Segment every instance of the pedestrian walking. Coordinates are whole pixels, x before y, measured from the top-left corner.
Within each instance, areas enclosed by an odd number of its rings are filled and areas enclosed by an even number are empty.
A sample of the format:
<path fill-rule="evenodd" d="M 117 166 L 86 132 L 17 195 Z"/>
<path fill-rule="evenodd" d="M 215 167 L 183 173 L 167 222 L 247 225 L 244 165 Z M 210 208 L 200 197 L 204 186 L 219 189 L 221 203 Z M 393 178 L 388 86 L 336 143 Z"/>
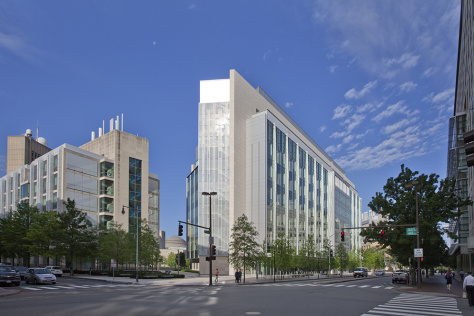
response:
<path fill-rule="evenodd" d="M 217 268 L 215 272 L 216 278 L 215 276 L 215 281 L 217 284 L 218 280 L 219 271 Z"/>
<path fill-rule="evenodd" d="M 238 283 L 238 279 L 239 273 L 237 269 L 235 272 L 235 283 Z"/>
<path fill-rule="evenodd" d="M 472 276 L 472 272 L 468 272 L 466 277 L 464 280 L 463 285 L 463 289 L 466 293 L 466 294 L 470 308 L 474 306 L 474 277 Z"/>
<path fill-rule="evenodd" d="M 465 274 L 463 270 L 461 270 L 460 273 L 461 281 L 465 280 L 464 279 L 464 274 Z"/>
<path fill-rule="evenodd" d="M 454 277 L 454 275 L 452 274 L 450 269 L 449 268 L 445 275 L 446 282 L 447 286 L 447 290 L 451 290 L 452 280 Z"/>
<path fill-rule="evenodd" d="M 239 270 L 238 275 L 238 283 L 242 283 L 241 282 L 242 273 L 241 270 Z"/>

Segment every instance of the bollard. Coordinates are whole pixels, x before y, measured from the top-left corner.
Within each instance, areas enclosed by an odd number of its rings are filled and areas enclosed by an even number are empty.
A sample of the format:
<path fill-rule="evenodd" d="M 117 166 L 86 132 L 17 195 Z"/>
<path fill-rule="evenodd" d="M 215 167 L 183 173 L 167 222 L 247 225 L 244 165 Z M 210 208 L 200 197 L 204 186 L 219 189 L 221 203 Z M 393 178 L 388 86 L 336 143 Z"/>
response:
<path fill-rule="evenodd" d="M 410 274 L 406 273 L 406 284 L 408 287 L 409 283 L 409 275 Z"/>

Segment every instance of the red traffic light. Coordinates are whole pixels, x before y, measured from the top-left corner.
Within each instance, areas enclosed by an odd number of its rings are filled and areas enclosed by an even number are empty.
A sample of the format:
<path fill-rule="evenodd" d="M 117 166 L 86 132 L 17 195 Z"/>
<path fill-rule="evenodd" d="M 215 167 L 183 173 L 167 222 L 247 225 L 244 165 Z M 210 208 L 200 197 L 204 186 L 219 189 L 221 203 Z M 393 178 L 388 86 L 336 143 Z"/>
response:
<path fill-rule="evenodd" d="M 344 238 L 345 236 L 344 231 L 341 231 L 341 242 L 344 242 Z"/>

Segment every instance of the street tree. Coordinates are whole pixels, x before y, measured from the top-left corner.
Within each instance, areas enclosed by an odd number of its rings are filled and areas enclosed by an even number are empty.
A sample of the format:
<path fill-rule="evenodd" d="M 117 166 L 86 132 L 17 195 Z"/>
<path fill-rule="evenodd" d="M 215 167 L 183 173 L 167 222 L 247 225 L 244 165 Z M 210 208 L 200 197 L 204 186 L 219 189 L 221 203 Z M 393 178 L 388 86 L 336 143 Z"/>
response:
<path fill-rule="evenodd" d="M 291 245 L 290 241 L 284 233 L 279 233 L 274 243 L 275 259 L 276 267 L 279 271 L 281 275 L 282 274 L 287 272 L 294 267 L 294 263 L 295 251 Z"/>
<path fill-rule="evenodd" d="M 346 249 L 342 243 L 336 247 L 335 254 L 335 260 L 336 258 L 341 274 L 341 278 L 343 274 L 343 272 L 347 267 L 349 264 L 349 255 Z"/>
<path fill-rule="evenodd" d="M 171 269 L 171 267 L 175 267 L 176 265 L 176 254 L 175 254 L 172 252 L 168 255 L 167 260 L 167 264 Z"/>
<path fill-rule="evenodd" d="M 55 257 L 60 260 L 58 251 L 55 246 L 56 234 L 58 231 L 58 215 L 53 211 L 45 211 L 41 213 L 34 213 L 32 222 L 26 236 L 26 240 L 29 242 L 28 249 L 34 256 L 41 256 L 45 258 L 51 257 Z"/>
<path fill-rule="evenodd" d="M 97 233 L 93 228 L 92 224 L 85 213 L 76 208 L 75 201 L 68 198 L 66 203 L 65 201 L 66 211 L 58 213 L 58 217 L 59 221 L 58 225 L 58 234 L 56 234 L 58 251 L 64 256 L 71 270 L 71 274 L 73 274 L 74 262 L 81 259 L 91 259 L 96 253 L 98 246 L 98 240 Z"/>
<path fill-rule="evenodd" d="M 135 243 L 130 241 L 129 234 L 123 229 L 121 225 L 114 223 L 112 227 L 106 230 L 101 231 L 100 235 L 99 248 L 99 252 L 98 250 L 99 257 L 102 262 L 109 263 L 111 259 L 116 259 L 117 263 L 121 265 L 131 263 L 133 255 L 135 252 Z"/>
<path fill-rule="evenodd" d="M 158 264 L 160 252 L 158 239 L 154 236 L 153 232 L 149 226 L 146 220 L 142 220 L 140 232 L 140 244 L 139 259 L 141 264 L 148 266 L 152 266 L 154 271 L 155 265 L 158 270 Z"/>
<path fill-rule="evenodd" d="M 244 269 L 244 283 L 245 281 L 245 277 L 246 269 L 253 267 L 258 260 L 259 254 L 259 245 L 256 240 L 258 233 L 252 222 L 250 222 L 245 214 L 238 217 L 232 229 L 231 240 L 232 240 L 229 245 L 229 253 L 228 262 L 236 269 Z"/>
<path fill-rule="evenodd" d="M 470 203 L 469 198 L 460 196 L 457 192 L 455 180 L 447 178 L 440 180 L 438 175 L 434 174 L 426 175 L 409 169 L 402 164 L 400 174 L 396 177 L 389 178 L 383 188 L 384 193 L 378 192 L 368 205 L 374 211 L 383 216 L 384 220 L 380 221 L 377 225 L 373 223 L 368 226 L 380 226 L 416 224 L 416 200 L 415 191 L 418 195 L 419 225 L 419 236 L 423 241 L 424 255 L 427 261 L 433 261 L 434 265 L 445 262 L 446 257 L 440 257 L 440 254 L 445 254 L 446 245 L 441 242 L 440 236 L 446 233 L 452 238 L 456 238 L 451 232 L 441 228 L 440 222 L 446 222 L 460 215 L 462 209 Z M 416 236 L 406 236 L 406 227 L 396 227 L 384 228 L 385 233 L 383 237 L 380 228 L 366 229 L 361 232 L 366 241 L 376 241 L 403 264 L 408 264 L 408 258 L 412 257 L 416 246 Z M 406 187 L 416 182 L 416 189 Z"/>
<path fill-rule="evenodd" d="M 36 206 L 32 206 L 26 202 L 22 202 L 17 205 L 17 210 L 8 214 L 4 219 L 3 223 L 2 238 L 2 242 L 8 254 L 12 256 L 12 265 L 14 256 L 22 257 L 22 264 L 29 266 L 31 255 L 31 250 L 32 242 L 26 237 L 31 227 L 35 220 L 35 216 L 39 214 L 39 210 Z"/>
<path fill-rule="evenodd" d="M 348 257 L 349 255 L 348 267 L 349 271 L 352 271 L 357 267 L 361 266 L 361 254 L 359 250 L 353 249 L 349 252 Z"/>

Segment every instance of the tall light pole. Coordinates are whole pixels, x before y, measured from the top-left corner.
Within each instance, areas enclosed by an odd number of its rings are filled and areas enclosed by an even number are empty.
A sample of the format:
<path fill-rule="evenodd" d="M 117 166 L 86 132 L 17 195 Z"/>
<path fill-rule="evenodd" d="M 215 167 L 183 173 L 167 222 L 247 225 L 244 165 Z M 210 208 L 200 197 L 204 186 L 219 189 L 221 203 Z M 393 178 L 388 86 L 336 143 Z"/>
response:
<path fill-rule="evenodd" d="M 410 184 L 405 185 L 406 189 L 407 188 L 415 187 L 415 191 L 416 209 L 416 224 L 417 234 L 416 232 L 417 240 L 417 248 L 420 248 L 419 229 L 418 198 L 417 190 L 417 186 L 419 183 L 419 181 L 415 181 Z M 420 257 L 416 257 L 417 263 L 417 288 L 421 288 L 421 264 Z"/>
<path fill-rule="evenodd" d="M 212 246 L 213 242 L 212 233 L 212 214 L 211 210 L 212 210 L 211 206 L 212 202 L 212 197 L 213 195 L 217 195 L 217 192 L 202 192 L 202 195 L 209 196 L 209 236 L 210 234 L 209 241 L 209 285 L 212 286 Z"/>
<path fill-rule="evenodd" d="M 139 282 L 138 279 L 138 211 L 136 210 L 135 209 L 136 227 L 136 280 L 137 284 Z M 128 206 L 123 205 L 122 210 L 122 214 L 125 214 L 125 210 L 124 209 L 125 207 L 129 209 L 129 213 L 130 211 L 130 207 Z"/>

